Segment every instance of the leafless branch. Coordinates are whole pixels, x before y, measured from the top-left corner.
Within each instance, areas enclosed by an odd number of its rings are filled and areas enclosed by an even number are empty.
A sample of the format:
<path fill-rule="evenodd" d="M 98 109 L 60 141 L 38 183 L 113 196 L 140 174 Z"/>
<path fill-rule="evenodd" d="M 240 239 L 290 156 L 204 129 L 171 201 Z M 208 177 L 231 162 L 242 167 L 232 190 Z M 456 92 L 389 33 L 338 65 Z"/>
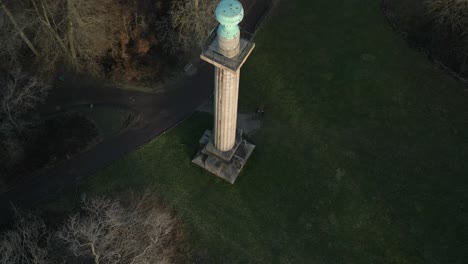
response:
<path fill-rule="evenodd" d="M 216 20 L 214 18 L 214 11 L 218 2 L 214 0 L 172 0 L 171 5 L 170 18 L 166 20 L 162 20 L 158 22 L 158 27 L 160 32 L 164 37 L 166 51 L 167 50 L 172 53 L 178 50 L 187 51 L 196 47 L 201 47 L 209 33 L 216 24 Z"/>
<path fill-rule="evenodd" d="M 48 254 L 48 244 L 50 240 L 50 232 L 41 219 L 32 214 L 22 212 L 15 208 L 16 222 L 14 229 L 5 233 L 0 236 L 0 263 L 3 264 L 19 263 L 42 264 L 51 263 Z"/>
<path fill-rule="evenodd" d="M 71 252 L 76 256 L 88 256 L 93 257 L 95 263 L 161 263 L 167 260 L 165 245 L 173 227 L 173 221 L 170 215 L 154 207 L 142 206 L 145 202 L 145 198 L 141 199 L 134 203 L 125 206 L 118 202 L 103 198 L 98 198 L 83 201 L 83 212 L 70 218 L 64 228 L 58 233 L 58 237 L 67 243 Z"/>
<path fill-rule="evenodd" d="M 434 17 L 435 21 L 441 26 L 447 27 L 454 32 L 463 34 L 464 36 L 468 34 L 468 0 L 425 0 L 424 2 L 428 9 L 429 14 Z"/>
<path fill-rule="evenodd" d="M 80 212 L 70 217 L 58 231 L 54 232 L 48 229 L 42 220 L 36 216 L 17 211 L 17 221 L 14 229 L 0 235 L 0 264 L 21 263 L 41 264 L 46 263 L 65 263 L 68 259 L 75 263 L 91 260 L 96 264 L 141 264 L 172 263 L 175 244 L 170 241 L 173 237 L 174 229 L 174 218 L 165 210 L 160 208 L 150 195 L 144 195 L 123 203 L 103 197 L 84 200 Z"/>

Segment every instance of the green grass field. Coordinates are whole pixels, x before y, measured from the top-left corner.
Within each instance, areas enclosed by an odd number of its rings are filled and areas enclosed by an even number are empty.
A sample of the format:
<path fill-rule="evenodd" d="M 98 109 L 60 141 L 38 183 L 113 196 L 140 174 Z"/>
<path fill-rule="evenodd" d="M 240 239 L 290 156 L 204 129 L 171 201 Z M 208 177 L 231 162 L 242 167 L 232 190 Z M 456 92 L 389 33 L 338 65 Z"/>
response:
<path fill-rule="evenodd" d="M 115 194 L 128 189 L 138 190 L 151 186 L 159 193 L 161 200 L 176 212 L 195 256 L 202 263 L 326 263 L 461 263 L 468 258 L 468 162 L 468 94 L 462 86 L 436 67 L 421 54 L 411 49 L 384 21 L 377 0 L 288 0 L 280 3 L 256 36 L 256 49 L 242 70 L 240 105 L 243 112 L 253 112 L 258 105 L 265 104 L 265 112 L 262 129 L 251 139 L 257 146 L 245 169 L 234 185 L 227 184 L 189 162 L 197 150 L 198 140 L 204 130 L 212 127 L 212 117 L 206 114 L 196 114 L 184 123 L 89 178 L 82 188 L 88 194 Z"/>

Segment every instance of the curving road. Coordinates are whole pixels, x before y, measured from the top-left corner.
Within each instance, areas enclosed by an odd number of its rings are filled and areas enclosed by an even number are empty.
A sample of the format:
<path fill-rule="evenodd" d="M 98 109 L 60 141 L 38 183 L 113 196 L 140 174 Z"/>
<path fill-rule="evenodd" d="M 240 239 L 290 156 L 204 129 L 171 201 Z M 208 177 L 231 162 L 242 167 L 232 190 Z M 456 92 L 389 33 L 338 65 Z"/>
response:
<path fill-rule="evenodd" d="M 50 97 L 48 105 L 52 109 L 41 109 L 45 111 L 56 109 L 60 105 L 70 105 L 82 102 L 97 104 L 106 104 L 127 107 L 139 113 L 139 118 L 133 126 L 118 136 L 100 143 L 88 151 L 80 154 L 74 158 L 63 163 L 52 169 L 43 172 L 38 175 L 32 175 L 23 179 L 10 189 L 0 194 L 0 224 L 7 223 L 11 218 L 10 204 L 13 203 L 24 208 L 30 208 L 45 200 L 53 199 L 61 190 L 71 190 L 85 178 L 94 172 L 134 149 L 144 144 L 187 118 L 202 104 L 211 97 L 213 90 L 213 66 L 200 62 L 197 66 L 198 70 L 196 75 L 185 79 L 183 85 L 168 92 L 156 94 L 133 91 L 127 91 L 119 89 L 101 89 L 93 87 L 84 87 L 78 90 L 68 90 L 63 93 L 59 91 Z M 245 17 L 240 26 L 249 32 L 254 32 L 264 15 L 269 9 L 271 0 L 241 0 L 245 10 Z"/>

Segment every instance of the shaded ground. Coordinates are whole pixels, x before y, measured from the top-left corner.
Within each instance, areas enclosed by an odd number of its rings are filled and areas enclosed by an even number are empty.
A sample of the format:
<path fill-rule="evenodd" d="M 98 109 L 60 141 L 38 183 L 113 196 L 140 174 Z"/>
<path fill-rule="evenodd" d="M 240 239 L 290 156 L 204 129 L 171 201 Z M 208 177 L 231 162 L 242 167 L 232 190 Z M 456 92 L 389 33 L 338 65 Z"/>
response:
<path fill-rule="evenodd" d="M 137 112 L 133 111 L 126 107 L 119 107 L 103 104 L 98 105 L 90 104 L 80 104 L 72 106 L 68 106 L 65 111 L 56 112 L 45 116 L 45 119 L 60 119 L 64 116 L 74 114 L 82 115 L 94 123 L 99 133 L 100 141 L 108 139 L 117 135 L 123 132 L 128 128 L 132 126 L 139 117 Z"/>
<path fill-rule="evenodd" d="M 96 124 L 101 139 L 104 140 L 111 138 L 123 132 L 128 128 L 132 126 L 138 116 L 135 116 L 136 114 L 124 108 L 106 107 L 93 106 L 92 109 L 88 106 L 76 109 L 80 113 L 82 113 Z"/>
<path fill-rule="evenodd" d="M 71 112 L 67 112 L 47 117 L 31 126 L 24 136 L 24 140 L 21 145 L 15 150 L 20 154 L 18 158 L 8 166 L 4 166 L 0 172 L 1 192 L 16 185 L 22 178 L 32 174 L 37 174 L 42 171 L 53 168 L 58 164 L 70 159 L 74 156 L 89 149 L 100 141 L 99 132 L 98 128 L 94 122 L 81 113 Z"/>

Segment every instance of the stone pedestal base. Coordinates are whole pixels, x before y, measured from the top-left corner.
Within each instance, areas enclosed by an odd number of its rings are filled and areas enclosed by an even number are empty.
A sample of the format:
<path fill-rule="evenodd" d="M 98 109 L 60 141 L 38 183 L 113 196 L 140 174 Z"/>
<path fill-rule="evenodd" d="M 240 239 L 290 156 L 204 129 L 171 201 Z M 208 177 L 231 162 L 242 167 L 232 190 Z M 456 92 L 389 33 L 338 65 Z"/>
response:
<path fill-rule="evenodd" d="M 230 151 L 222 152 L 216 149 L 213 143 L 213 136 L 211 131 L 207 129 L 200 140 L 201 150 L 197 153 L 192 161 L 194 163 L 223 179 L 233 184 L 256 146 L 242 139 L 242 131 L 238 129 L 236 136 L 236 141 L 234 146 Z"/>

